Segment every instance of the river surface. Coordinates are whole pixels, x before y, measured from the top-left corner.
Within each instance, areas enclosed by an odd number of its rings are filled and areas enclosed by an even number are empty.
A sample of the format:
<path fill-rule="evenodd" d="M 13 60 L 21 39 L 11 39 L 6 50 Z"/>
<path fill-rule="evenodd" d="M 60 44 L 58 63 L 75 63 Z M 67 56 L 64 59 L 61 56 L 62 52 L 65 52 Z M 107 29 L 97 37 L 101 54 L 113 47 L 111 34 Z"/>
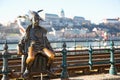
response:
<path fill-rule="evenodd" d="M 69 48 L 82 47 L 80 48 L 84 47 L 88 48 L 91 44 L 92 47 L 99 47 L 99 48 L 107 46 L 111 46 L 111 41 L 56 41 L 58 42 L 51 42 L 51 45 L 53 49 L 58 49 L 62 48 L 64 42 L 66 43 L 67 48 Z M 17 43 L 13 44 L 14 43 L 10 44 L 8 42 L 8 49 L 11 50 L 18 48 L 17 47 Z M 120 42 L 118 39 L 117 41 L 113 41 L 115 46 L 120 46 Z M 3 50 L 3 45 L 5 44 L 0 44 L 0 50 Z"/>

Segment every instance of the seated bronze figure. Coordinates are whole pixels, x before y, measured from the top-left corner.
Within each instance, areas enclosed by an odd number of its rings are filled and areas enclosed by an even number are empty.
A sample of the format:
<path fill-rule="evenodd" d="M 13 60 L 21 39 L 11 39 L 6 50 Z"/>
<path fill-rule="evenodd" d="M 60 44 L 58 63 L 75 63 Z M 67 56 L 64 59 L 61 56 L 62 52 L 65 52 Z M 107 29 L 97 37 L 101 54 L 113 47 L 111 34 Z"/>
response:
<path fill-rule="evenodd" d="M 40 72 L 44 70 L 49 71 L 50 73 L 51 69 L 51 66 L 53 62 L 54 58 L 55 55 L 53 50 L 48 39 L 47 38 L 46 33 L 47 35 L 47 30 L 39 25 L 39 21 L 41 20 L 40 15 L 39 17 L 38 12 L 39 12 L 41 11 L 35 12 L 36 11 L 31 11 L 32 19 L 31 18 L 32 24 L 27 27 L 26 32 L 22 39 L 20 41 L 18 45 L 18 53 L 19 55 L 23 55 L 22 62 L 22 69 L 21 67 L 22 71 L 21 70 L 23 77 L 27 77 L 31 75 L 30 74 L 33 72 Z"/>

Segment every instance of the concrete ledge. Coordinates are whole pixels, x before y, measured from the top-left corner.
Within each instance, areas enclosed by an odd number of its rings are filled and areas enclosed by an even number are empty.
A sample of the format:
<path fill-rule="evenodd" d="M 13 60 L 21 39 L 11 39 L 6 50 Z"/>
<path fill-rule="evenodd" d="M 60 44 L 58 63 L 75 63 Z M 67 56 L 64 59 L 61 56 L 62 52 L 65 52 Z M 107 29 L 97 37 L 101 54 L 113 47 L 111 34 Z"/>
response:
<path fill-rule="evenodd" d="M 99 74 L 87 75 L 83 75 L 76 77 L 69 77 L 69 80 L 120 80 L 120 73 L 117 73 L 117 75 L 104 74 L 103 72 L 103 74 Z M 56 79 L 50 79 L 53 80 L 60 80 L 60 78 Z"/>

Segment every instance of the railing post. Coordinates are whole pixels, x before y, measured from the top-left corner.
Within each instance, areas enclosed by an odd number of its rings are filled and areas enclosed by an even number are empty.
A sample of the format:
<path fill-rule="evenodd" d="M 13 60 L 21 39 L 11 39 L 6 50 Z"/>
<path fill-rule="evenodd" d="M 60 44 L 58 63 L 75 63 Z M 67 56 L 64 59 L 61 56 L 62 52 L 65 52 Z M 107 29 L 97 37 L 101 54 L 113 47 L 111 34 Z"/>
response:
<path fill-rule="evenodd" d="M 109 70 L 109 74 L 116 75 L 117 73 L 115 65 L 114 54 L 114 49 L 115 51 L 114 46 L 114 42 L 112 40 L 110 50 L 110 63 L 111 65 Z"/>
<path fill-rule="evenodd" d="M 76 43 L 76 39 L 74 40 L 75 46 L 75 55 L 76 53 L 76 47 L 77 49 Z"/>
<path fill-rule="evenodd" d="M 1 80 L 9 80 L 8 73 L 9 73 L 8 68 L 8 50 L 7 52 L 8 48 L 7 41 L 6 42 L 3 47 L 4 47 L 4 51 L 2 53 L 3 65 L 2 69 L 2 73 L 3 75 Z"/>
<path fill-rule="evenodd" d="M 67 70 L 67 63 L 66 59 L 67 55 L 66 57 L 67 52 L 66 47 L 66 43 L 64 41 L 63 45 L 62 56 L 63 54 L 62 59 L 62 63 L 61 67 L 62 67 L 61 80 L 69 80 L 69 76 Z"/>
<path fill-rule="evenodd" d="M 89 49 L 89 66 L 91 71 L 93 63 L 92 60 L 92 54 L 93 50 L 90 44 Z"/>

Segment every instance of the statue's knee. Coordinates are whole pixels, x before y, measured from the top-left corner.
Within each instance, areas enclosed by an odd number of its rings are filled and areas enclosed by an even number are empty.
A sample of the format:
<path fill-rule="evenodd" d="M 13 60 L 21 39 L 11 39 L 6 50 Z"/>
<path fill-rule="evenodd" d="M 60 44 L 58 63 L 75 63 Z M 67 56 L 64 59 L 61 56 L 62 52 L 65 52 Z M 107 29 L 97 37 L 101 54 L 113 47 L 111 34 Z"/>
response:
<path fill-rule="evenodd" d="M 54 60 L 55 56 L 53 53 L 50 57 L 51 60 Z"/>
<path fill-rule="evenodd" d="M 27 64 L 29 64 L 29 63 L 34 61 L 35 57 L 28 57 L 26 61 Z"/>

